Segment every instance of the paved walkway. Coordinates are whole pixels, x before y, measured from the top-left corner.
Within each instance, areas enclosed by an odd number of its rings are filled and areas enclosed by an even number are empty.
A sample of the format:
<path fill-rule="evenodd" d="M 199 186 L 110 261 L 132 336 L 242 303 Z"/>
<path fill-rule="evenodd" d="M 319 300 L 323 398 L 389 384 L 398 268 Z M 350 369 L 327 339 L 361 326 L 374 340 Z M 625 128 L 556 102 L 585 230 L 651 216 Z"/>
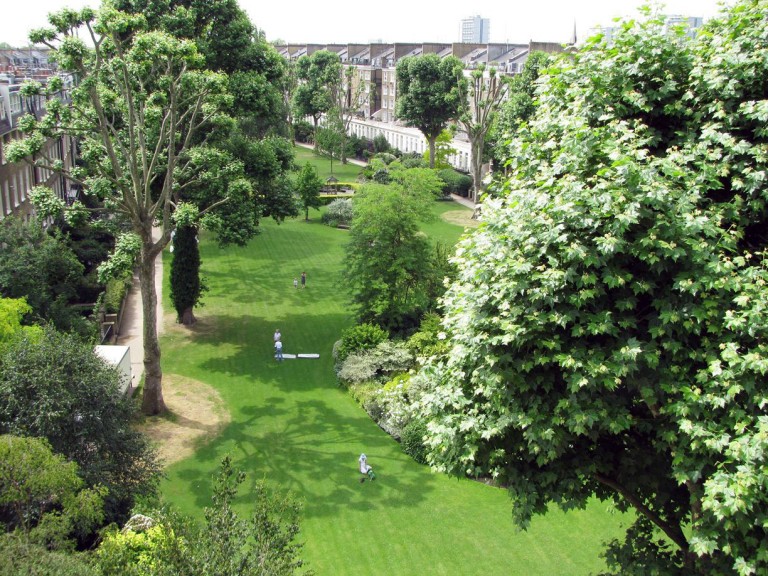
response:
<path fill-rule="evenodd" d="M 347 158 L 347 162 L 351 164 L 357 165 L 362 167 L 367 166 L 367 163 L 353 158 Z M 296 145 L 307 149 L 314 150 L 314 145 L 297 141 L 295 143 Z"/>
<path fill-rule="evenodd" d="M 144 371 L 143 324 L 143 310 L 138 273 L 134 273 L 132 284 L 124 305 L 123 315 L 118 334 L 116 344 L 130 347 L 130 351 L 132 378 L 130 394 L 132 394 L 138 386 Z M 157 294 L 157 326 L 158 334 L 162 333 L 163 325 L 162 288 L 163 271 L 162 262 L 162 255 L 158 255 L 155 262 L 155 282 Z M 158 239 L 160 235 L 160 229 L 156 227 L 153 231 L 153 238 Z"/>
<path fill-rule="evenodd" d="M 451 198 L 456 202 L 469 208 L 474 210 L 476 208 L 476 204 L 470 199 L 456 194 L 451 194 Z"/>

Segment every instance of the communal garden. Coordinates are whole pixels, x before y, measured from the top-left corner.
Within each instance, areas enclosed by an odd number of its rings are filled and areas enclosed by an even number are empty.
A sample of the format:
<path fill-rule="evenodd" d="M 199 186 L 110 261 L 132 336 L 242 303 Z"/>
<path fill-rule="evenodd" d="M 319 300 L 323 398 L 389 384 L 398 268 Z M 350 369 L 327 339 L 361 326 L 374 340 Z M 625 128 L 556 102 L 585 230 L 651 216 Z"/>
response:
<path fill-rule="evenodd" d="M 605 567 L 599 555 L 604 541 L 618 536 L 626 520 L 596 501 L 583 510 L 566 513 L 556 510 L 534 521 L 529 531 L 521 532 L 513 524 L 507 492 L 479 481 L 455 479 L 436 473 L 404 453 L 399 443 L 375 423 L 335 376 L 333 348 L 341 333 L 355 323 L 349 293 L 342 274 L 351 232 L 322 225 L 320 210 L 310 210 L 310 221 L 263 222 L 260 236 L 246 247 L 220 249 L 204 235 L 201 241 L 202 272 L 210 289 L 193 328 L 169 330 L 163 338 L 163 362 L 165 377 L 204 382 L 217 391 L 231 421 L 217 436 L 197 446 L 193 455 L 170 466 L 161 488 L 165 497 L 184 512 L 196 515 L 209 503 L 213 473 L 224 456 L 231 455 L 234 465 L 246 471 L 250 488 L 263 479 L 274 489 L 291 492 L 302 504 L 301 538 L 307 567 L 319 574 L 354 574 L 371 571 L 398 574 L 590 574 Z M 423 227 L 429 237 L 455 243 L 465 228 L 440 217 L 446 213 L 452 221 L 472 211 L 454 203 L 434 201 L 430 208 L 435 218 Z M 280 328 L 286 354 L 319 353 L 318 359 L 273 360 L 272 333 Z M 365 451 L 378 476 L 375 481 L 358 482 L 357 457 Z M 204 418 L 177 421 L 180 426 L 204 428 L 208 425 Z M 307 273 L 307 289 L 294 288 L 292 280 L 303 272 Z M 250 497 L 246 488 L 237 503 L 242 512 L 249 511 Z"/>

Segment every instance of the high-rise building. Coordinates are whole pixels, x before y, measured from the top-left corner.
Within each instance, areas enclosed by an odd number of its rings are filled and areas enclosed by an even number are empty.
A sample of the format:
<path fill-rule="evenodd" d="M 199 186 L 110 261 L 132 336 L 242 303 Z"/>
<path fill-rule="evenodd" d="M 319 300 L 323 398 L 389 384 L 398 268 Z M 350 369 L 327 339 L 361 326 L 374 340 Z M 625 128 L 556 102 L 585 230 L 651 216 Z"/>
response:
<path fill-rule="evenodd" d="M 472 17 L 461 20 L 461 43 L 489 43 L 490 20 L 477 15 Z"/>

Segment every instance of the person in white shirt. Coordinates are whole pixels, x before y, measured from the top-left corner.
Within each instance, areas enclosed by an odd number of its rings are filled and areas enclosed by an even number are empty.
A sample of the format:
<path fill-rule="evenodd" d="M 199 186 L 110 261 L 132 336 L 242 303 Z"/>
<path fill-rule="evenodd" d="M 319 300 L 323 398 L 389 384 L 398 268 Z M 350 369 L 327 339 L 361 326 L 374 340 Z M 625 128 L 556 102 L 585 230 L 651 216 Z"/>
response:
<path fill-rule="evenodd" d="M 374 480 L 376 477 L 372 467 L 367 463 L 367 457 L 363 452 L 359 458 L 359 465 L 360 473 L 368 476 L 369 480 Z M 365 481 L 365 476 L 360 479 L 361 483 Z"/>

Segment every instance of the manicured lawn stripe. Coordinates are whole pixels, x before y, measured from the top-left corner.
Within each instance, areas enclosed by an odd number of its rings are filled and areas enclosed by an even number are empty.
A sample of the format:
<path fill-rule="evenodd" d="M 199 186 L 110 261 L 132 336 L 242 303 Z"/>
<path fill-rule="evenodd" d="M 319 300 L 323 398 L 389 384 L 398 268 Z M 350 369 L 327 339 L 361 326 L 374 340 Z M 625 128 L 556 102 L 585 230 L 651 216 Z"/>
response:
<path fill-rule="evenodd" d="M 250 488 L 261 478 L 280 490 L 290 490 L 303 502 L 302 537 L 306 544 L 303 557 L 318 575 L 357 575 L 365 572 L 403 575 L 524 574 L 586 574 L 598 572 L 604 565 L 598 557 L 601 541 L 617 535 L 623 516 L 609 514 L 601 504 L 591 505 L 587 511 L 566 514 L 556 511 L 536 520 L 528 532 L 519 532 L 511 522 L 510 502 L 505 491 L 468 480 L 457 480 L 433 473 L 404 455 L 398 444 L 375 424 L 338 385 L 334 377 L 331 350 L 342 329 L 354 321 L 340 273 L 347 232 L 319 225 L 319 211 L 310 211 L 311 221 L 294 220 L 278 225 L 265 220 L 262 233 L 245 248 L 220 249 L 203 236 L 201 241 L 202 271 L 211 289 L 197 313 L 200 322 L 190 330 L 168 330 L 162 339 L 164 372 L 176 373 L 208 383 L 218 389 L 232 414 L 232 422 L 221 434 L 191 457 L 170 467 L 162 488 L 165 497 L 184 511 L 200 516 L 210 497 L 211 479 L 221 458 L 228 453 L 248 474 L 247 486 L 237 504 L 247 514 Z M 287 353 L 319 352 L 320 359 L 273 360 L 272 333 L 280 327 Z M 379 478 L 359 484 L 357 456 L 365 451 Z M 430 225 L 445 238 L 459 238 L 462 228 L 437 221 Z M 291 281 L 306 270 L 308 288 L 295 290 Z M 462 209 L 453 203 L 436 203 L 435 211 Z"/>

